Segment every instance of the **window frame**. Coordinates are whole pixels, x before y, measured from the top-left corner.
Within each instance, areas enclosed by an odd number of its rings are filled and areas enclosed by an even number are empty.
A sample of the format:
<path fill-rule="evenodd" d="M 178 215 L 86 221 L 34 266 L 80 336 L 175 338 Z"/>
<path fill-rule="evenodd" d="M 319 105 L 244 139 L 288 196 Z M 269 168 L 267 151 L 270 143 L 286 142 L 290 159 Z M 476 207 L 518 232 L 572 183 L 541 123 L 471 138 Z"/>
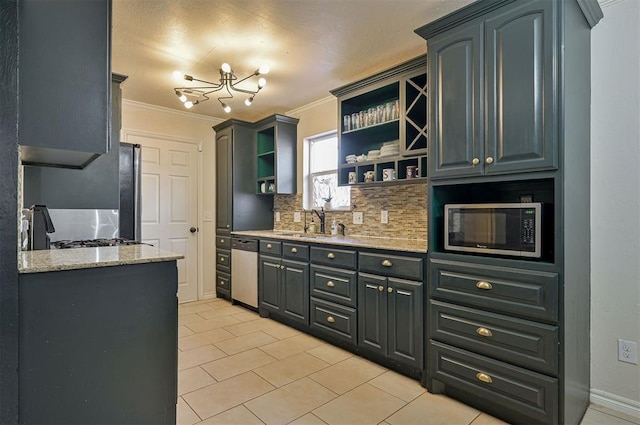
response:
<path fill-rule="evenodd" d="M 330 131 L 305 138 L 305 148 L 306 154 L 304 158 L 305 164 L 305 178 L 303 202 L 306 209 L 313 209 L 313 189 L 314 191 L 313 181 L 314 177 L 336 174 L 338 178 L 338 161 L 336 161 L 335 167 L 330 169 L 313 173 L 311 171 L 311 153 L 313 144 L 329 139 L 335 138 L 338 144 L 339 143 L 339 139 L 337 130 Z M 349 206 L 331 207 L 332 211 L 350 211 L 351 193 L 351 187 L 345 187 L 349 195 Z"/>

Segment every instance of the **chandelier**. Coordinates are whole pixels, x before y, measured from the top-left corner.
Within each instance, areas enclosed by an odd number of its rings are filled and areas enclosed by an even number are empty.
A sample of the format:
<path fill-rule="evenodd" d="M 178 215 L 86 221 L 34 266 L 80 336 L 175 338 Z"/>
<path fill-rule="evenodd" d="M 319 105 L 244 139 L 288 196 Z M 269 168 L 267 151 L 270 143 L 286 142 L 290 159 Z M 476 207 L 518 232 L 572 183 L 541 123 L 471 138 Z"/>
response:
<path fill-rule="evenodd" d="M 218 83 L 211 82 L 195 78 L 195 77 L 175 71 L 174 76 L 181 80 L 197 82 L 206 84 L 202 86 L 180 87 L 174 88 L 174 92 L 187 109 L 193 108 L 192 107 L 209 99 L 209 95 L 213 93 L 220 92 L 225 95 L 217 98 L 226 114 L 230 112 L 232 108 L 223 100 L 232 99 L 234 96 L 232 92 L 240 92 L 250 96 L 244 101 L 245 105 L 250 106 L 253 101 L 255 96 L 266 84 L 266 80 L 262 77 L 258 79 L 256 90 L 250 90 L 238 87 L 237 86 L 250 78 L 268 73 L 270 69 L 266 66 L 262 66 L 245 78 L 239 79 L 235 74 L 228 63 L 223 63 L 219 71 L 220 75 Z"/>

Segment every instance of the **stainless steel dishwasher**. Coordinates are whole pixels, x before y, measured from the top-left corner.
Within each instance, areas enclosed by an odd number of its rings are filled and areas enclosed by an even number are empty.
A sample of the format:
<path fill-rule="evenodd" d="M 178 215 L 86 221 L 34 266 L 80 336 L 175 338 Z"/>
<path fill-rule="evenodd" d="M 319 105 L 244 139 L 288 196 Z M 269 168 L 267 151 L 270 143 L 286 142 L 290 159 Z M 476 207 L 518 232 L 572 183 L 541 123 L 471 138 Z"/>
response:
<path fill-rule="evenodd" d="M 231 287 L 231 300 L 238 301 L 251 307 L 258 308 L 258 241 L 254 239 L 236 237 L 232 238 L 231 263 L 231 278 L 232 282 Z"/>

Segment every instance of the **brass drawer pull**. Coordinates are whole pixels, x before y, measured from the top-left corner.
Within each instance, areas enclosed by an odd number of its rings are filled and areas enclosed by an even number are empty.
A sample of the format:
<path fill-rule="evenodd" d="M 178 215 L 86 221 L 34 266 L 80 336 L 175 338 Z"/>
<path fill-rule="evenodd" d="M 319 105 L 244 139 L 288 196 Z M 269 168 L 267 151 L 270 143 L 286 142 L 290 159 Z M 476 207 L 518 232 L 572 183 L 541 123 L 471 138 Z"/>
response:
<path fill-rule="evenodd" d="M 492 383 L 492 379 L 489 375 L 480 372 L 476 374 L 476 378 L 482 382 L 487 383 Z"/>
<path fill-rule="evenodd" d="M 332 323 L 336 322 L 335 321 L 335 320 L 332 316 L 328 316 L 327 318 L 327 322 Z"/>
<path fill-rule="evenodd" d="M 382 264 L 382 266 L 386 267 L 390 267 L 392 266 L 392 262 L 386 259 L 384 260 L 383 260 L 381 264 Z"/>
<path fill-rule="evenodd" d="M 493 335 L 491 331 L 489 329 L 482 327 L 480 327 L 476 329 L 476 333 L 484 337 L 490 337 Z"/>
<path fill-rule="evenodd" d="M 291 252 L 293 253 L 297 253 L 298 252 L 297 248 L 293 247 L 295 248 L 291 248 Z"/>
<path fill-rule="evenodd" d="M 326 285 L 329 287 L 334 287 L 335 285 L 333 281 L 328 281 Z"/>
<path fill-rule="evenodd" d="M 273 248 L 272 247 L 272 246 L 270 243 L 265 246 L 269 249 Z"/>
<path fill-rule="evenodd" d="M 383 286 L 379 286 L 378 289 L 381 293 L 384 289 L 384 287 Z"/>
<path fill-rule="evenodd" d="M 479 289 L 488 290 L 492 289 L 492 284 L 488 282 L 484 281 L 479 281 L 476 283 L 476 287 Z"/>
<path fill-rule="evenodd" d="M 393 288 L 392 287 L 388 287 L 387 290 L 390 294 L 391 293 L 393 292 Z"/>
<path fill-rule="evenodd" d="M 328 253 L 327 256 L 327 258 L 332 259 L 336 258 L 334 257 L 336 256 L 332 253 Z"/>

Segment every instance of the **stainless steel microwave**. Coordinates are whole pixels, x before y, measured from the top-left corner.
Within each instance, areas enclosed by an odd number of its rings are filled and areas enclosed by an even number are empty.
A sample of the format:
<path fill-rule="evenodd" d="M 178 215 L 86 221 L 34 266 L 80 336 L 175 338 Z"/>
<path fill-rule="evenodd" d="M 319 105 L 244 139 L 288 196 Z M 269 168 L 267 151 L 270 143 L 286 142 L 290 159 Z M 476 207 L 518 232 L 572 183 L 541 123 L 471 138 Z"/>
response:
<path fill-rule="evenodd" d="M 447 204 L 444 208 L 445 250 L 523 257 L 540 258 L 542 251 L 541 242 L 542 226 L 542 203 L 494 203 L 492 204 Z"/>

